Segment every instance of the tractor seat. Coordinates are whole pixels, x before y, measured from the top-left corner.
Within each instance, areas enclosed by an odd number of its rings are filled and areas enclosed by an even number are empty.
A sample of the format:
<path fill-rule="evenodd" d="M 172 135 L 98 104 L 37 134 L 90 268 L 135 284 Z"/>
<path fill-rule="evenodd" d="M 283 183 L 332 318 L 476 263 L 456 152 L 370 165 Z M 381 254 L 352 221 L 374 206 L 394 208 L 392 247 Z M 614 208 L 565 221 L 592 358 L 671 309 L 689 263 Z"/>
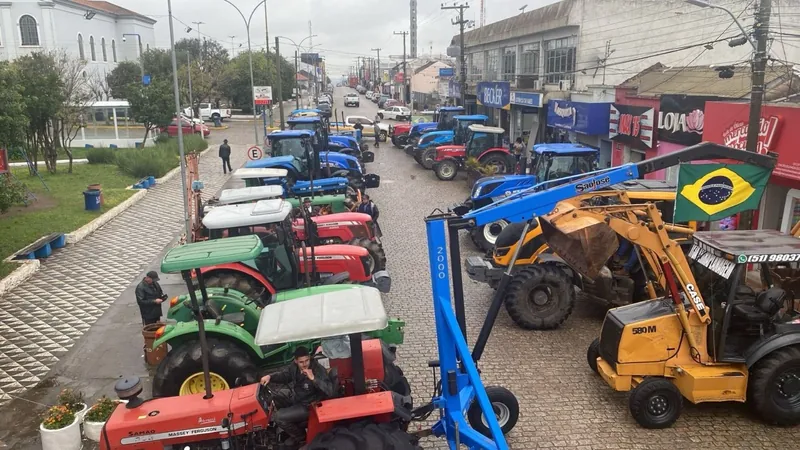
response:
<path fill-rule="evenodd" d="M 786 296 L 786 291 L 780 288 L 773 287 L 757 294 L 753 303 L 748 302 L 740 303 L 733 305 L 733 311 L 735 315 L 753 323 L 761 323 L 769 321 L 780 309 L 784 303 Z"/>
<path fill-rule="evenodd" d="M 233 312 L 235 313 L 230 313 L 222 315 L 222 321 L 230 322 L 236 325 L 242 325 L 245 320 L 245 312 Z"/>

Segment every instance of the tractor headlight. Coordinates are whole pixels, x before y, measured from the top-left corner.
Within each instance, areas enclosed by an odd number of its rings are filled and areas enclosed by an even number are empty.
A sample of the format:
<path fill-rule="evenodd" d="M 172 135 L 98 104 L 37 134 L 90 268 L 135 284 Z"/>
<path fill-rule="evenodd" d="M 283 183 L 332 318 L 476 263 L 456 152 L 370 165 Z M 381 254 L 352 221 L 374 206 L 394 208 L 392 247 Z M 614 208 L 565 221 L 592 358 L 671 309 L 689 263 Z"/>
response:
<path fill-rule="evenodd" d="M 471 197 L 476 198 L 480 196 L 483 186 L 484 185 L 477 185 L 473 190 Z"/>

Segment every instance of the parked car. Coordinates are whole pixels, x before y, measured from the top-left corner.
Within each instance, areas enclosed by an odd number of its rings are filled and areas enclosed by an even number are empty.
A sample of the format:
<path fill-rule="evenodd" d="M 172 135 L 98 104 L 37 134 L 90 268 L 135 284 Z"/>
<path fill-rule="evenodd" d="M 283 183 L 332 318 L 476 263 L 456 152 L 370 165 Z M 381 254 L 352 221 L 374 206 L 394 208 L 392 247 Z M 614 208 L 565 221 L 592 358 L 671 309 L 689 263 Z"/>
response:
<path fill-rule="evenodd" d="M 365 93 L 365 97 L 368 99 L 372 100 L 373 96 L 374 96 L 374 92 L 372 91 L 368 91 Z"/>
<path fill-rule="evenodd" d="M 344 104 L 347 108 L 347 106 L 352 106 L 359 107 L 360 105 L 360 98 L 358 94 L 354 93 L 350 93 L 344 96 Z"/>
<path fill-rule="evenodd" d="M 385 109 L 378 110 L 378 115 L 381 119 L 392 120 L 399 120 L 397 121 L 409 120 L 411 116 L 411 110 L 404 106 L 392 106 Z"/>
<path fill-rule="evenodd" d="M 385 103 L 389 100 L 391 99 L 389 95 L 383 94 L 379 97 L 379 98 L 377 102 L 379 108 L 385 108 Z"/>
<path fill-rule="evenodd" d="M 198 134 L 202 133 L 202 137 L 208 137 L 210 134 L 210 129 L 206 126 L 202 124 L 192 124 L 189 120 L 182 119 L 181 121 L 183 134 L 188 135 L 197 133 Z M 166 133 L 170 137 L 177 136 L 178 130 L 178 126 L 177 121 L 173 119 L 173 120 L 168 126 L 159 128 L 161 133 Z"/>
<path fill-rule="evenodd" d="M 215 108 L 212 103 L 199 103 L 199 117 L 205 120 L 209 119 L 212 120 L 218 118 L 222 121 L 231 117 L 231 110 L 226 108 Z M 184 114 L 191 117 L 194 116 L 191 108 L 184 108 Z"/>
<path fill-rule="evenodd" d="M 374 121 L 364 116 L 347 116 L 345 119 L 345 125 L 349 126 L 353 126 L 357 123 L 361 123 L 364 128 L 362 132 L 364 136 L 369 136 L 374 137 Z M 389 135 L 390 126 L 385 123 L 381 122 L 378 124 L 380 132 L 380 140 L 385 142 Z"/>
<path fill-rule="evenodd" d="M 396 106 L 406 106 L 402 101 L 393 99 L 388 99 L 385 103 L 383 107 L 384 109 L 388 109 L 389 107 Z"/>

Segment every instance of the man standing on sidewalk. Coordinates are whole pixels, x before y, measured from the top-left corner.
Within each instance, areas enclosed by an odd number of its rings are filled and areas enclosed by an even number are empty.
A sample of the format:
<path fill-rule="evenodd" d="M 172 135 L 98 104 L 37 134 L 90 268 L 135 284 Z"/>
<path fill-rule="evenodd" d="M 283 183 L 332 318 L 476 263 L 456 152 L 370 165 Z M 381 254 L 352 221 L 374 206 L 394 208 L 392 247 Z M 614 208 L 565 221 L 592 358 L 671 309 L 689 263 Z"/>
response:
<path fill-rule="evenodd" d="M 232 172 L 230 161 L 231 149 L 228 144 L 228 140 L 224 138 L 223 144 L 219 148 L 219 156 L 222 160 L 223 173 L 227 174 L 228 170 Z"/>
<path fill-rule="evenodd" d="M 159 322 L 162 314 L 161 303 L 168 298 L 163 292 L 158 282 L 159 277 L 156 271 L 149 271 L 143 279 L 137 286 L 135 290 L 136 299 L 140 309 L 143 325 L 153 324 Z"/>

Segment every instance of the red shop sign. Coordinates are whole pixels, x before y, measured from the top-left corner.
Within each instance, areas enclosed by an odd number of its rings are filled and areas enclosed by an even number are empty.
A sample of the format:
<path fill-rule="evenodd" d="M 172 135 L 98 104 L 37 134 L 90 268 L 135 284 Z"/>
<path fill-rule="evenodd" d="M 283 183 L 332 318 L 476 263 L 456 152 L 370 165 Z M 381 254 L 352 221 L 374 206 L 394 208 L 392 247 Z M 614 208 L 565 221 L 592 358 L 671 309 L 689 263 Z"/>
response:
<path fill-rule="evenodd" d="M 778 163 L 772 174 L 782 177 L 800 181 L 800 153 L 794 143 L 800 142 L 800 107 L 765 105 L 762 109 L 761 119 L 759 127 L 757 153 L 773 152 L 778 154 Z M 710 101 L 706 104 L 703 140 L 717 143 L 742 150 L 746 149 L 749 115 L 749 105 L 740 103 L 714 102 Z"/>

